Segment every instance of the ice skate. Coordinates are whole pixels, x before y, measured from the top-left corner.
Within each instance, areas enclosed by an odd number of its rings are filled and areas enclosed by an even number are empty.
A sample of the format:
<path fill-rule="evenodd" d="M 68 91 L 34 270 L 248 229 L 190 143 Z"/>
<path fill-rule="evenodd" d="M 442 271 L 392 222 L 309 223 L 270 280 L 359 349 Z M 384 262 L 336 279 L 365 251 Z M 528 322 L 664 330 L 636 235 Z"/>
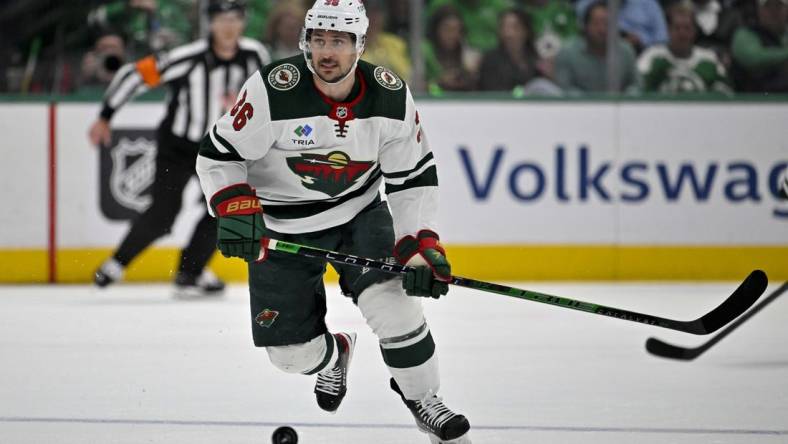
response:
<path fill-rule="evenodd" d="M 391 388 L 398 393 L 413 415 L 420 430 L 428 434 L 431 444 L 472 444 L 468 435 L 470 427 L 468 420 L 463 415 L 452 412 L 443 402 L 441 398 L 432 394 L 422 400 L 409 400 L 405 398 L 393 377 L 390 381 Z"/>
<path fill-rule="evenodd" d="M 176 275 L 174 295 L 177 298 L 181 298 L 186 299 L 191 298 L 211 296 L 219 296 L 223 294 L 226 284 L 222 281 L 209 270 L 206 269 L 198 276 L 181 272 Z"/>
<path fill-rule="evenodd" d="M 323 370 L 317 374 L 317 379 L 314 391 L 316 395 L 317 402 L 321 409 L 332 413 L 336 412 L 346 393 L 347 389 L 347 376 L 350 363 L 355 345 L 356 337 L 356 333 L 336 333 L 335 336 L 337 344 L 340 348 L 337 364 L 333 368 Z"/>
<path fill-rule="evenodd" d="M 109 258 L 104 262 L 101 265 L 94 273 L 94 284 L 102 288 L 106 287 L 122 278 L 124 270 L 122 265 L 118 261 L 113 258 Z"/>

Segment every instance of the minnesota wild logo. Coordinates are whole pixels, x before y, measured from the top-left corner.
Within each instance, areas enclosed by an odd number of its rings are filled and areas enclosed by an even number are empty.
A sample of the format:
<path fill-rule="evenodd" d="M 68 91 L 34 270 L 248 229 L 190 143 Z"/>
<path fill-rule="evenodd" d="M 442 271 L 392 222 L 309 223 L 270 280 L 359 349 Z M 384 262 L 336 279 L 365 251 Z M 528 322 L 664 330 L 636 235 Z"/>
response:
<path fill-rule="evenodd" d="M 274 322 L 279 313 L 280 312 L 268 309 L 264 309 L 263 311 L 258 314 L 255 318 L 255 322 L 261 327 L 269 328 Z"/>
<path fill-rule="evenodd" d="M 390 90 L 398 90 L 402 88 L 403 84 L 402 80 L 395 74 L 391 71 L 383 67 L 379 66 L 375 68 L 373 73 L 374 77 L 378 82 L 382 86 Z"/>
<path fill-rule="evenodd" d="M 300 177 L 305 188 L 321 192 L 333 197 L 340 194 L 349 188 L 364 174 L 371 168 L 374 162 L 368 161 L 353 161 L 346 153 L 339 151 L 334 151 L 327 154 L 302 154 L 298 157 L 288 157 L 287 161 L 289 168 Z"/>

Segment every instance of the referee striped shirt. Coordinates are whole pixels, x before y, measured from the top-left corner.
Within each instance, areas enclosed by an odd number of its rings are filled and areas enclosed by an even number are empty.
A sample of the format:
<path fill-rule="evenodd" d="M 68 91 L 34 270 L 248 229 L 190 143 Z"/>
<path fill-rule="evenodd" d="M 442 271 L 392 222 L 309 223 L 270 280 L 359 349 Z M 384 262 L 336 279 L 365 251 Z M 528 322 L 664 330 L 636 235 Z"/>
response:
<path fill-rule="evenodd" d="M 270 62 L 270 56 L 262 44 L 252 39 L 242 37 L 239 41 L 239 50 L 232 60 L 220 60 L 211 49 L 210 41 L 206 38 L 175 48 L 170 51 L 141 59 L 123 66 L 115 75 L 105 94 L 100 116 L 110 121 L 113 113 L 136 95 L 165 84 L 168 88 L 166 116 L 160 127 L 177 137 L 198 143 L 213 123 L 234 105 L 237 95 L 247 78 Z"/>

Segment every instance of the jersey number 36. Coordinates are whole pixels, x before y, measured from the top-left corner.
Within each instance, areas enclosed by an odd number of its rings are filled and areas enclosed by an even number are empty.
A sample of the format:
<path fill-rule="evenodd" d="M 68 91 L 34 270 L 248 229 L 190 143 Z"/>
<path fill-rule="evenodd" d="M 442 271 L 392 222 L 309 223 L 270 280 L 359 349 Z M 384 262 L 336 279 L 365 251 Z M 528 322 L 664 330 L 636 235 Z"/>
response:
<path fill-rule="evenodd" d="M 231 109 L 230 114 L 234 118 L 233 123 L 233 127 L 235 131 L 239 131 L 244 128 L 247 123 L 253 116 L 254 110 L 251 104 L 246 102 L 247 91 L 245 90 L 241 98 L 235 106 Z"/>

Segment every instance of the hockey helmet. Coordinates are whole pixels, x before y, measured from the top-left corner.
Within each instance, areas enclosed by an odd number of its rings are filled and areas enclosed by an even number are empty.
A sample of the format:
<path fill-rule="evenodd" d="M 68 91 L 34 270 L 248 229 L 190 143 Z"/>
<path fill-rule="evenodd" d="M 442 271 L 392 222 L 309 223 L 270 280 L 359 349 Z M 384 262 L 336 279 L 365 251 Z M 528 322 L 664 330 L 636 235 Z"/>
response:
<path fill-rule="evenodd" d="M 316 0 L 311 9 L 307 11 L 299 45 L 303 53 L 310 71 L 315 72 L 311 60 L 311 52 L 308 41 L 312 30 L 318 29 L 332 31 L 347 32 L 354 36 L 355 40 L 356 60 L 348 75 L 354 71 L 365 45 L 367 30 L 369 23 L 365 7 L 362 0 Z M 335 83 L 341 82 L 346 76 Z"/>

